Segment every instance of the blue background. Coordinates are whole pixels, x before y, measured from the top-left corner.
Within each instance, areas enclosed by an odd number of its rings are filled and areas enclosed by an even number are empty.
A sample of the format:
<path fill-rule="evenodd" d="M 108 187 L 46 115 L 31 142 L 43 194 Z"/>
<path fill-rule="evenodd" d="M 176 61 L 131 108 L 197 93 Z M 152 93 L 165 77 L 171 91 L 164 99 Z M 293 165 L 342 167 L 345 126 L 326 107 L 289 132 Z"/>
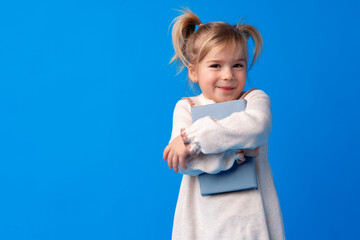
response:
<path fill-rule="evenodd" d="M 168 64 L 173 52 L 169 24 L 179 13 L 173 10 L 189 6 L 204 22 L 223 21 L 235 24 L 244 16 L 246 23 L 258 28 L 264 39 L 264 51 L 260 60 L 249 73 L 247 89 L 256 87 L 268 92 L 273 104 L 273 130 L 270 140 L 270 161 L 282 209 L 287 239 L 353 239 L 359 235 L 359 175 L 360 159 L 358 151 L 360 86 L 359 53 L 359 5 L 351 1 L 215 1 L 211 0 L 173 1 L 65 1 L 0 1 L 0 239 L 170 239 L 173 218 L 181 177 L 170 170 L 162 159 L 163 150 L 170 138 L 173 109 L 178 99 L 192 93 L 186 90 L 186 73 L 176 76 L 176 66 Z"/>

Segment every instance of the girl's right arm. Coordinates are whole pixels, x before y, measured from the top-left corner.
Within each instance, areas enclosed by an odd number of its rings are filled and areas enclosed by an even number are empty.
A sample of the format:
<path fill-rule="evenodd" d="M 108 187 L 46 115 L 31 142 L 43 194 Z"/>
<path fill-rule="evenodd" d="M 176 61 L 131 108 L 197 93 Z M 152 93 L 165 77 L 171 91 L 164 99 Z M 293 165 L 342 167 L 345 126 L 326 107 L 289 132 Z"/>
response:
<path fill-rule="evenodd" d="M 180 133 L 180 129 L 184 126 L 190 126 L 192 122 L 188 115 L 190 110 L 184 103 L 187 103 L 181 100 L 176 104 L 173 115 L 173 127 L 172 131 L 171 138 L 168 145 L 164 150 L 163 157 L 165 161 L 168 161 L 168 165 L 171 170 L 173 167 L 175 172 L 178 172 L 180 166 L 180 170 L 187 169 L 186 161 L 190 156 L 190 152 L 188 151 Z"/>
<path fill-rule="evenodd" d="M 173 114 L 173 125 L 171 137 L 170 142 L 178 136 L 180 136 L 182 127 L 183 128 L 191 127 L 192 123 L 191 110 L 191 106 L 189 102 L 185 99 L 180 100 L 176 103 Z"/>

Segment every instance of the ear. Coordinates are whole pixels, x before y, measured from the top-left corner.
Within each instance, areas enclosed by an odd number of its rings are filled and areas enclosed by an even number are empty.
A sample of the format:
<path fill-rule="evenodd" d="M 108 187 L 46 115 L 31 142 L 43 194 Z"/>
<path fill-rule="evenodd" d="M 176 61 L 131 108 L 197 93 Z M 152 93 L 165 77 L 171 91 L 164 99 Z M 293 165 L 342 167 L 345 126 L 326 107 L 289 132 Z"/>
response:
<path fill-rule="evenodd" d="M 190 78 L 192 82 L 197 82 L 196 77 L 196 70 L 194 65 L 192 64 L 188 64 L 188 72 L 189 78 Z"/>

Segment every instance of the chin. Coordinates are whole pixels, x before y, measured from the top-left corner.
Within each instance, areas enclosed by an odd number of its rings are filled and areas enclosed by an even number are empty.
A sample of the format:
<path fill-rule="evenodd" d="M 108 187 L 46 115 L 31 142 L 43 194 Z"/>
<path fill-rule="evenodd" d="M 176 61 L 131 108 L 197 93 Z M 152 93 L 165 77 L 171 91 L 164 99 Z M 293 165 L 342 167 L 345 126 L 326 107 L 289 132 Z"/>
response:
<path fill-rule="evenodd" d="M 217 102 L 224 102 L 228 101 L 235 100 L 234 98 L 230 97 L 221 97 L 223 98 L 218 98 L 214 101 Z"/>

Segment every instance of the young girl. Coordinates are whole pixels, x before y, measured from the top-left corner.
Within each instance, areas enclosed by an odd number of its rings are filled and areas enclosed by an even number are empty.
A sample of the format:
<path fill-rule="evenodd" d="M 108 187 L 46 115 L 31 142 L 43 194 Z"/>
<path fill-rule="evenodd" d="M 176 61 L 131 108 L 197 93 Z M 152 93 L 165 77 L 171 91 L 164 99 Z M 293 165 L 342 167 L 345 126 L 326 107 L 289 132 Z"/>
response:
<path fill-rule="evenodd" d="M 211 22 L 203 25 L 199 18 L 189 10 L 184 10 L 182 15 L 175 19 L 172 32 L 175 55 L 171 61 L 178 61 L 182 69 L 186 67 L 191 81 L 199 85 L 202 92 L 199 96 L 182 99 L 175 106 L 173 118 L 173 128 L 170 142 L 164 151 L 164 160 L 168 161 L 169 168 L 183 174 L 173 225 L 172 239 L 193 240 L 202 239 L 206 240 L 241 239 L 252 240 L 256 239 L 263 240 L 269 239 L 276 240 L 285 238 L 280 207 L 268 159 L 268 140 L 272 126 L 271 103 L 267 94 L 259 89 L 246 93 L 247 106 L 245 111 L 233 113 L 229 117 L 219 120 L 209 117 L 201 118 L 192 124 L 191 107 L 239 99 L 244 93 L 244 89 L 248 67 L 248 40 L 251 36 L 254 43 L 254 56 L 250 65 L 249 70 L 261 54 L 263 44 L 261 35 L 255 28 L 249 25 L 239 24 L 232 26 L 223 22 Z M 258 179 L 258 189 L 233 192 L 207 196 L 203 197 L 200 193 L 198 175 L 202 173 L 216 173 L 230 169 L 232 165 L 244 162 L 244 154 L 255 157 L 256 168 Z"/>

